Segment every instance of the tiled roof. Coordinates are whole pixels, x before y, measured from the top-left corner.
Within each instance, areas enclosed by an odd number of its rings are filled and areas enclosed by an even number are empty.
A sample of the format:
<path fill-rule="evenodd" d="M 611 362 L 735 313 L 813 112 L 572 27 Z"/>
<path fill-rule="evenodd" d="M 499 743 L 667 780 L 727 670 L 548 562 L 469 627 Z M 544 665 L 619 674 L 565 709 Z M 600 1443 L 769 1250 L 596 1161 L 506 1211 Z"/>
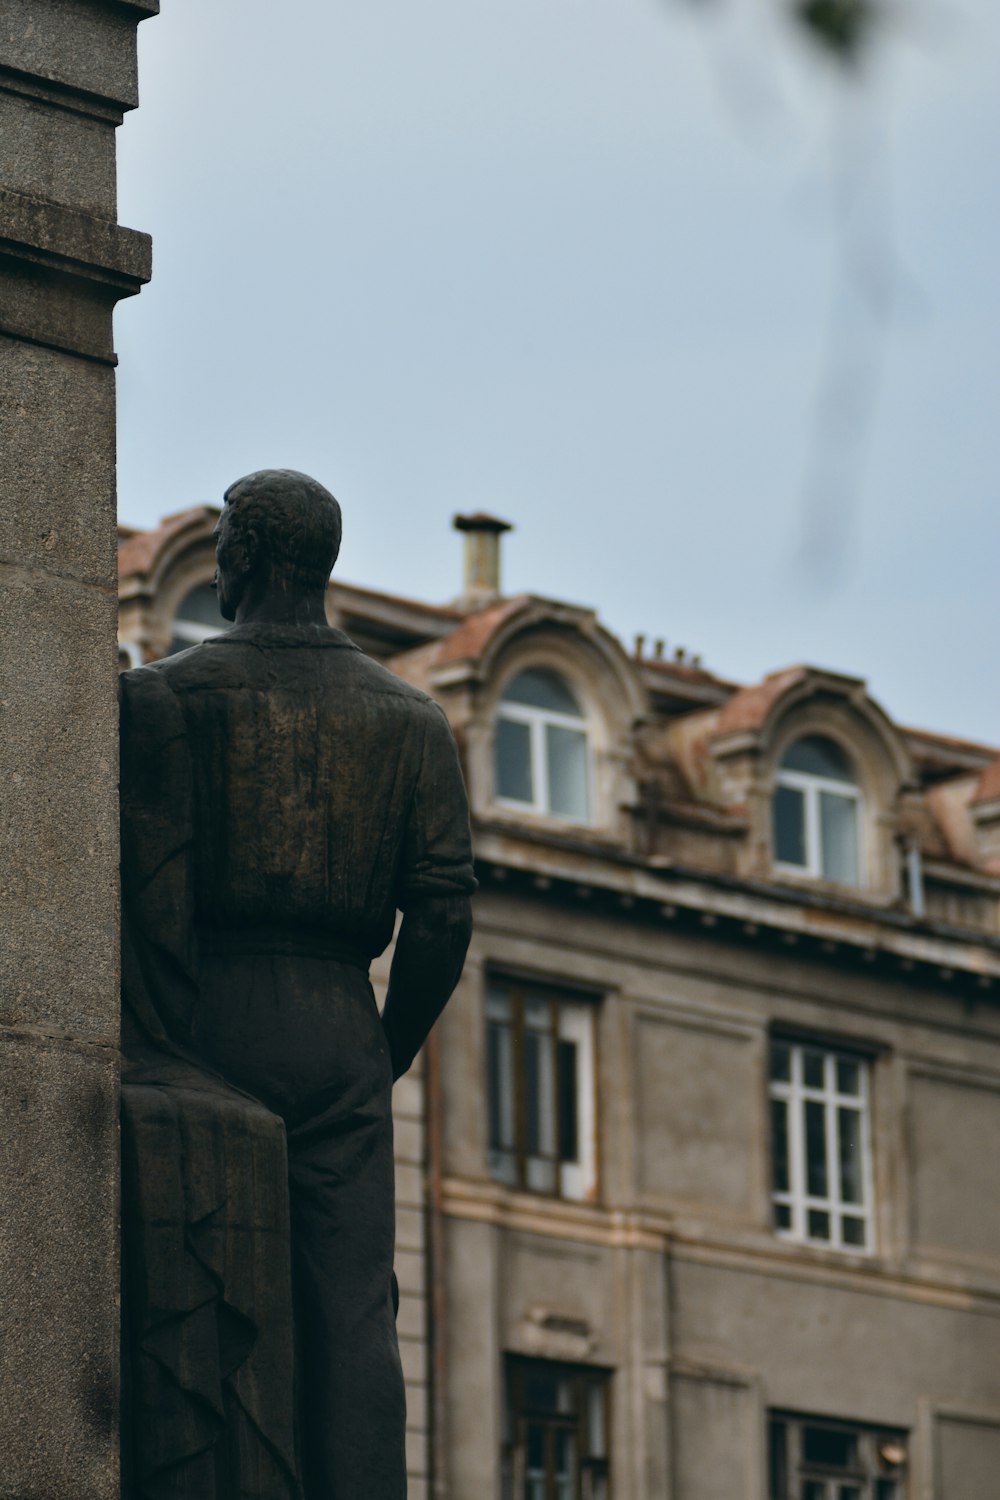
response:
<path fill-rule="evenodd" d="M 150 531 L 137 531 L 131 528 L 119 527 L 120 544 L 118 550 L 119 578 L 147 577 L 151 574 L 160 553 L 173 538 L 199 521 L 203 523 L 218 516 L 218 507 L 205 505 L 191 508 L 164 519 L 157 529 Z"/>
<path fill-rule="evenodd" d="M 773 705 L 794 685 L 804 679 L 807 669 L 801 665 L 768 675 L 761 683 L 740 689 L 728 700 L 719 713 L 714 732 L 716 736 L 721 736 L 761 729 Z"/>
<path fill-rule="evenodd" d="M 983 770 L 971 799 L 973 804 L 984 803 L 1000 799 L 1000 759 L 996 759 Z"/>

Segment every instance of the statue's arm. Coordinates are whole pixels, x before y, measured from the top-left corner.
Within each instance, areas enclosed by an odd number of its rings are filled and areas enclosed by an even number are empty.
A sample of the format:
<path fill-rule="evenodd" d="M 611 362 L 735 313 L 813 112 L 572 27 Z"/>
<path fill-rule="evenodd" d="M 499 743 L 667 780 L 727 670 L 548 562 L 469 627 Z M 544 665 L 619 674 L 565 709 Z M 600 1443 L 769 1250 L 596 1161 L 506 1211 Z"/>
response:
<path fill-rule="evenodd" d="M 402 1075 L 412 1062 L 458 982 L 472 932 L 471 895 L 475 891 L 468 804 L 455 742 L 443 713 L 435 705 L 428 705 L 421 761 L 404 839 L 397 903 L 404 913 L 392 963 L 383 1021 L 392 1060 L 394 1079 Z"/>
<path fill-rule="evenodd" d="M 459 980 L 471 936 L 472 918 L 469 895 L 431 896 L 413 901 L 405 911 L 392 962 L 388 993 L 383 1013 L 383 1024 L 389 1047 L 394 1080 L 407 1071 Z"/>

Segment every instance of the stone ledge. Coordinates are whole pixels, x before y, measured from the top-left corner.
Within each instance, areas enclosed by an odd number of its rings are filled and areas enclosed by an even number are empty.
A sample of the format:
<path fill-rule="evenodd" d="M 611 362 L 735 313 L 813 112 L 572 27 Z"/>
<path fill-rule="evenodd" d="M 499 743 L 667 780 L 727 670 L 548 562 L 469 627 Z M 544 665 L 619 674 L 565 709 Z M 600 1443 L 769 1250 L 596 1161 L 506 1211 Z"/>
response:
<path fill-rule="evenodd" d="M 101 96 L 56 80 L 45 78 L 0 64 L 0 91 L 20 96 L 55 109 L 85 116 L 116 127 L 122 123 L 124 116 L 123 109 Z"/>
<path fill-rule="evenodd" d="M 152 267 L 152 245 L 151 236 L 57 204 L 0 188 L 0 250 L 14 258 L 79 279 L 100 282 L 117 289 L 119 296 L 135 295 L 150 278 Z"/>

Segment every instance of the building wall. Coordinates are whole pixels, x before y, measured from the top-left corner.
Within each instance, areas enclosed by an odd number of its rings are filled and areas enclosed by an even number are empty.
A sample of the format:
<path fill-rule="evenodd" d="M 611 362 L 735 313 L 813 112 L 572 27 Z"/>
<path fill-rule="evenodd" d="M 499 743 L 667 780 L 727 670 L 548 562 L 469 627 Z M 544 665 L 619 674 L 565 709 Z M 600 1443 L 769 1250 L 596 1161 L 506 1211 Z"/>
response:
<path fill-rule="evenodd" d="M 985 1500 L 996 1494 L 996 1470 L 989 1470 L 1000 1406 L 1000 1362 L 996 1358 L 1000 1287 L 997 1158 L 981 1144 L 1000 1137 L 1000 1020 L 990 1005 L 970 1011 L 946 992 L 868 978 L 836 965 L 784 960 L 743 947 L 557 906 L 550 899 L 515 899 L 489 891 L 479 899 L 474 950 L 459 993 L 441 1024 L 443 1065 L 447 1079 L 449 1497 L 497 1496 L 503 1354 L 507 1352 L 612 1369 L 615 1500 L 671 1495 L 678 1500 L 765 1500 L 765 1415 L 769 1407 L 906 1429 L 911 1435 L 910 1494 Z M 482 977 L 491 968 L 601 988 L 599 1019 L 601 1182 L 597 1205 L 570 1204 L 500 1188 L 486 1176 Z M 871 1257 L 782 1242 L 770 1230 L 766 1039 L 776 1022 L 802 1034 L 873 1044 L 873 1120 L 879 1244 Z"/>

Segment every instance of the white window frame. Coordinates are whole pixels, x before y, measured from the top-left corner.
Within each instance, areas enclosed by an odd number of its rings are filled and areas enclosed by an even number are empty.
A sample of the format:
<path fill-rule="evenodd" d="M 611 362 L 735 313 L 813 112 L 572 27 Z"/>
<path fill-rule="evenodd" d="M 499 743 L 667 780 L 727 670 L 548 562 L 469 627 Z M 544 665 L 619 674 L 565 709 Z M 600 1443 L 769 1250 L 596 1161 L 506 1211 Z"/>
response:
<path fill-rule="evenodd" d="M 775 858 L 774 867 L 777 872 L 797 875 L 822 880 L 832 880 L 823 870 L 823 846 L 819 796 L 824 792 L 852 802 L 854 806 L 857 859 L 857 878 L 850 888 L 861 887 L 865 855 L 861 789 L 854 783 L 779 767 L 775 779 L 775 788 L 782 786 L 802 793 L 804 804 L 804 825 L 805 863 L 800 865 Z M 772 823 L 772 838 L 776 841 Z"/>
<path fill-rule="evenodd" d="M 213 627 L 186 620 L 178 616 L 172 621 L 172 637 L 190 642 L 194 644 L 200 644 L 225 632 L 226 626 Z"/>
<path fill-rule="evenodd" d="M 789 1207 L 792 1222 L 789 1228 L 774 1227 L 778 1238 L 855 1255 L 872 1256 L 875 1252 L 874 1191 L 871 1134 L 871 1060 L 847 1049 L 812 1040 L 795 1040 L 779 1034 L 771 1038 L 771 1046 L 778 1044 L 789 1047 L 791 1080 L 783 1081 L 770 1077 L 770 1046 L 769 1051 L 769 1099 L 785 1102 L 788 1140 L 788 1191 L 779 1191 L 773 1183 L 774 1145 L 771 1141 L 772 1204 Z M 842 1200 L 837 1110 L 843 1106 L 860 1114 L 862 1203 L 856 1205 Z M 821 1197 L 808 1193 L 805 1129 L 805 1106 L 808 1101 L 823 1104 L 828 1195 Z M 836 1064 L 839 1059 L 858 1067 L 859 1094 L 840 1094 L 836 1082 Z M 806 1051 L 823 1054 L 824 1083 L 822 1089 L 805 1085 L 803 1063 Z M 842 1236 L 842 1217 L 863 1220 L 865 1227 L 865 1245 L 847 1243 Z M 808 1235 L 808 1214 L 810 1210 L 827 1213 L 831 1232 L 827 1239 Z"/>
<path fill-rule="evenodd" d="M 594 826 L 594 795 L 593 750 L 589 723 L 585 714 L 571 715 L 505 700 L 501 694 L 495 718 L 526 725 L 529 731 L 529 746 L 533 799 L 527 801 L 501 796 L 496 791 L 496 764 L 494 756 L 494 800 L 497 806 L 539 814 L 575 824 Z M 547 731 L 550 726 L 570 730 L 584 737 L 587 812 L 583 820 L 552 809 L 548 771 Z M 564 680 L 564 675 L 555 668 L 537 667 L 541 671 L 548 671 Z M 515 674 L 507 685 L 514 681 L 519 674 Z"/>

